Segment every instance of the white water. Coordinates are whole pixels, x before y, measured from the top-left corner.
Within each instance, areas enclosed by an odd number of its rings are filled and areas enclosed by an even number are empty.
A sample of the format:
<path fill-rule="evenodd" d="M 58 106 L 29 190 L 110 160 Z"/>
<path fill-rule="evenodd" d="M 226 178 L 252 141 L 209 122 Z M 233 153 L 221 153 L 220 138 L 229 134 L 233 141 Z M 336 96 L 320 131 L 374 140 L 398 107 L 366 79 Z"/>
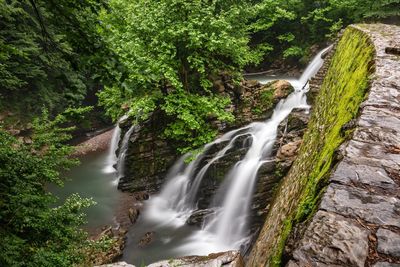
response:
<path fill-rule="evenodd" d="M 318 53 L 312 60 L 304 71 L 299 79 L 294 79 L 296 78 L 291 77 L 276 75 L 253 75 L 249 74 L 245 76 L 250 78 L 251 79 L 255 79 L 259 81 L 260 83 L 265 84 L 272 81 L 280 79 L 286 80 L 290 82 L 294 87 L 298 89 L 302 89 L 305 84 L 306 86 L 303 90 L 307 91 L 308 89 L 308 84 L 306 85 L 306 84 L 308 80 L 316 74 L 321 67 L 323 63 L 321 56 L 333 46 L 329 46 Z"/>
<path fill-rule="evenodd" d="M 216 212 L 207 217 L 202 229 L 194 231 L 181 242 L 173 250 L 176 255 L 201 255 L 233 249 L 238 249 L 249 237 L 248 225 L 249 213 L 254 188 L 257 178 L 257 172 L 261 165 L 271 158 L 272 150 L 276 139 L 278 126 L 290 113 L 295 108 L 308 109 L 305 93 L 308 89 L 307 82 L 319 69 L 323 63 L 321 56 L 328 48 L 322 51 L 315 57 L 299 79 L 290 81 L 295 88 L 295 92 L 277 105 L 271 118 L 264 122 L 256 122 L 244 127 L 227 133 L 204 147 L 204 152 L 186 166 L 184 162 L 188 155 L 183 156 L 173 167 L 168 175 L 166 183 L 160 193 L 149 200 L 144 209 L 142 221 L 156 225 L 160 229 L 178 229 L 184 227 L 185 222 L 192 212 L 197 209 L 196 197 L 202 180 L 209 167 L 224 156 L 227 152 L 233 148 L 236 140 L 242 136 L 248 136 L 252 141 L 250 147 L 242 160 L 236 163 L 234 167 L 227 173 L 224 180 L 212 202 L 210 208 Z M 198 166 L 203 159 L 205 152 L 217 144 L 224 145 L 212 159 L 198 171 Z"/>
<path fill-rule="evenodd" d="M 116 153 L 120 139 L 121 129 L 119 126 L 119 123 L 127 118 L 127 116 L 125 115 L 119 119 L 114 129 L 113 134 L 111 140 L 111 142 L 106 160 L 106 165 L 104 169 L 103 170 L 104 173 L 114 173 L 117 171 L 114 166 L 117 164 L 118 160 Z"/>
<path fill-rule="evenodd" d="M 129 141 L 130 137 L 135 129 L 137 128 L 137 125 L 132 125 L 128 131 L 125 134 L 122 140 L 117 160 L 117 167 L 116 172 L 117 170 L 117 176 L 113 183 L 117 185 L 120 178 L 124 176 L 125 168 L 125 164 L 126 154 L 128 150 Z"/>

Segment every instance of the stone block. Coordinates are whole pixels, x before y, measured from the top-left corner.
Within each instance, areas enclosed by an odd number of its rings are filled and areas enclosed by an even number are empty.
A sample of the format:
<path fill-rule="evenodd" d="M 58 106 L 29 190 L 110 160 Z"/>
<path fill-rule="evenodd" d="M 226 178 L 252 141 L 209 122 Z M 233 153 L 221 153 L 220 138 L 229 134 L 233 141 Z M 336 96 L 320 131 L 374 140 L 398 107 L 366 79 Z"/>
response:
<path fill-rule="evenodd" d="M 338 166 L 332 176 L 331 181 L 338 182 L 346 184 L 360 183 L 368 185 L 375 186 L 383 188 L 388 188 L 392 189 L 398 187 L 395 182 L 391 179 L 383 168 L 367 166 L 368 165 L 357 165 L 346 161 L 342 161 Z"/>
<path fill-rule="evenodd" d="M 389 230 L 380 228 L 377 232 L 378 242 L 378 252 L 389 255 L 393 257 L 400 257 L 400 234 L 394 232 Z"/>
<path fill-rule="evenodd" d="M 368 239 L 369 231 L 363 228 L 351 220 L 339 215 L 323 211 L 318 211 L 312 220 L 306 231 L 304 236 L 301 240 L 299 245 L 293 253 L 293 257 L 299 266 L 358 266 L 363 267 L 368 254 Z"/>
<path fill-rule="evenodd" d="M 368 222 L 383 225 L 400 227 L 400 200 L 395 197 L 378 195 L 377 193 L 365 191 L 365 190 L 344 185 L 330 184 L 322 200 L 320 207 L 321 209 L 334 212 L 343 215 L 343 216 L 358 217 Z"/>

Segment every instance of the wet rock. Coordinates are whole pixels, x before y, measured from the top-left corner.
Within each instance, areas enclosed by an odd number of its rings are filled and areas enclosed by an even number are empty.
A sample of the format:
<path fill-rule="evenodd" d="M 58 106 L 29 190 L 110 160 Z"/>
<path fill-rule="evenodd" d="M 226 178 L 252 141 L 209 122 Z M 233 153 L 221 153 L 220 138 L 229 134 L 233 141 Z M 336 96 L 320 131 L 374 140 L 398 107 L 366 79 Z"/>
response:
<path fill-rule="evenodd" d="M 155 233 L 153 232 L 147 232 L 140 240 L 138 245 L 139 247 L 143 247 L 147 246 L 154 241 L 154 237 Z"/>
<path fill-rule="evenodd" d="M 186 221 L 186 224 L 191 225 L 201 226 L 203 224 L 205 217 L 209 215 L 214 213 L 214 210 L 210 209 L 202 209 L 204 210 L 200 210 L 194 211 Z"/>
<path fill-rule="evenodd" d="M 393 257 L 400 257 L 400 236 L 399 234 L 392 231 L 380 228 L 377 232 L 378 242 L 378 249 L 377 247 L 378 252 L 389 255 Z"/>
<path fill-rule="evenodd" d="M 171 267 L 175 266 L 186 267 L 218 267 L 222 266 L 231 267 L 244 267 L 244 263 L 242 257 L 238 251 L 227 251 L 229 252 L 214 253 L 207 256 L 190 256 L 162 261 L 148 265 L 148 267 Z"/>
<path fill-rule="evenodd" d="M 279 80 L 273 84 L 274 90 L 274 99 L 278 99 L 279 100 L 285 98 L 291 93 L 295 90 L 294 89 L 290 82 L 283 80 Z"/>
<path fill-rule="evenodd" d="M 149 193 L 145 191 L 140 191 L 142 192 L 136 192 L 135 191 L 134 196 L 137 201 L 141 201 L 148 200 L 149 198 Z"/>
<path fill-rule="evenodd" d="M 358 266 L 363 267 L 368 254 L 368 239 L 369 231 L 364 229 L 352 221 L 342 216 L 336 214 L 323 211 L 318 211 L 312 220 L 299 244 L 298 248 L 293 253 L 293 257 L 296 262 L 297 266 Z"/>
<path fill-rule="evenodd" d="M 136 221 L 140 213 L 140 210 L 135 208 L 129 208 L 128 211 L 128 216 L 131 223 L 134 224 Z"/>
<path fill-rule="evenodd" d="M 295 109 L 297 110 L 293 110 L 291 114 L 290 113 L 287 119 L 286 130 L 286 131 L 290 132 L 291 131 L 296 131 L 305 129 L 307 126 L 310 118 L 310 114 L 309 113 L 304 111 L 305 110 L 299 110 Z"/>
<path fill-rule="evenodd" d="M 400 227 L 400 221 L 398 215 L 400 211 L 400 200 L 394 197 L 380 195 L 375 192 L 369 192 L 362 189 L 343 185 L 330 184 L 322 200 L 320 207 L 321 209 L 334 212 L 346 216 L 355 216 L 371 223 L 382 224 Z"/>
<path fill-rule="evenodd" d="M 256 80 L 249 80 L 245 79 L 247 80 L 243 80 L 241 83 L 242 86 L 248 88 L 255 88 L 260 86 L 260 83 Z"/>
<path fill-rule="evenodd" d="M 118 230 L 113 229 L 111 226 L 107 226 L 95 239 L 96 240 L 107 239 L 111 240 L 111 244 L 110 248 L 106 251 L 102 251 L 94 250 L 96 251 L 87 252 L 93 265 L 98 265 L 110 263 L 114 261 L 122 255 L 125 244 L 125 236 L 126 232 L 122 229 Z"/>

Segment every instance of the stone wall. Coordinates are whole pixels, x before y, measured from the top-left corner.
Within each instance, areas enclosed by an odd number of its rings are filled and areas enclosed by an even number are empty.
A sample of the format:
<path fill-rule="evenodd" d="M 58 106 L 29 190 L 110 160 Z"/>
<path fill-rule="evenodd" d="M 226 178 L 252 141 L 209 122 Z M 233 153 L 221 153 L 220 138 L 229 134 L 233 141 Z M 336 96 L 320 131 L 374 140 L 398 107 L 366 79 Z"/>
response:
<path fill-rule="evenodd" d="M 344 32 L 322 84 L 299 154 L 287 176 L 283 179 L 261 232 L 249 258 L 247 266 L 400 266 L 400 249 L 400 202 L 399 198 L 400 138 L 400 61 L 398 55 L 384 53 L 395 50 L 386 47 L 400 47 L 400 27 L 376 24 L 351 26 Z M 371 76 L 370 93 L 366 94 Z"/>

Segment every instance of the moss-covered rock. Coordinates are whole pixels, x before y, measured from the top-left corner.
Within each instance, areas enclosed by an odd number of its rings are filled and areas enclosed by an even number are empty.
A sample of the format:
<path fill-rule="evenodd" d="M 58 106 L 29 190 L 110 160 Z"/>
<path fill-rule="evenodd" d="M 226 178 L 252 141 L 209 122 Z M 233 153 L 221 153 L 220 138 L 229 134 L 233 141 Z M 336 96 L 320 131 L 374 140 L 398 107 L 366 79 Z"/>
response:
<path fill-rule="evenodd" d="M 264 85 L 263 85 L 256 81 L 248 80 L 250 81 L 243 81 L 241 85 L 243 89 L 242 95 L 240 97 L 240 101 L 238 101 L 234 112 L 236 117 L 235 126 L 241 126 L 249 123 L 253 121 L 257 121 L 264 120 L 270 117 L 276 104 L 282 99 L 286 98 L 291 93 L 295 90 L 293 87 L 288 81 L 280 80 L 272 81 Z"/>

